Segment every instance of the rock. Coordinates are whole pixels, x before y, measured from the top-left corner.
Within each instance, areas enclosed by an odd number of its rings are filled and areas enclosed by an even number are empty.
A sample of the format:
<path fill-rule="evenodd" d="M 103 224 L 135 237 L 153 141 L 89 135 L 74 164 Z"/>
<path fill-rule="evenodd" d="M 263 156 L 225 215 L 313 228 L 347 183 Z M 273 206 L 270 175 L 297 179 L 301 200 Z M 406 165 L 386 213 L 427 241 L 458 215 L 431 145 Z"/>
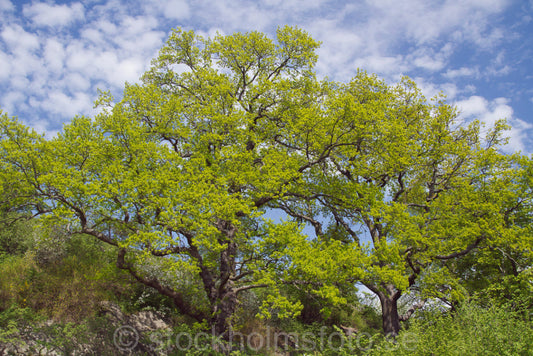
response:
<path fill-rule="evenodd" d="M 50 356 L 57 356 L 67 354 L 75 356 L 82 355 L 166 355 L 165 350 L 157 351 L 153 348 L 160 346 L 150 344 L 150 333 L 155 331 L 164 333 L 171 330 L 171 324 L 165 321 L 163 317 L 156 312 L 150 311 L 142 311 L 130 314 L 123 313 L 118 305 L 108 301 L 99 303 L 100 324 L 93 324 L 89 320 L 86 324 L 78 325 L 59 324 L 51 319 L 36 325 L 25 324 L 21 323 L 13 333 L 8 335 L 6 342 L 0 342 L 0 356 L 9 355 L 32 355 L 36 354 Z"/>

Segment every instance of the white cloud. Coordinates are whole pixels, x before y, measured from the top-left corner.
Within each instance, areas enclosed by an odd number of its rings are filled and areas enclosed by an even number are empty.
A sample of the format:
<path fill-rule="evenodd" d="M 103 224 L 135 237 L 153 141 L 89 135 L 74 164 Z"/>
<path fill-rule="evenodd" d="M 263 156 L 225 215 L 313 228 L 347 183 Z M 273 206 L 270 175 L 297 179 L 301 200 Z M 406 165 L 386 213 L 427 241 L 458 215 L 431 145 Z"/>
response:
<path fill-rule="evenodd" d="M 511 127 L 509 135 L 510 139 L 507 146 L 509 152 L 521 152 L 524 154 L 530 153 L 529 147 L 531 147 L 531 137 L 530 133 L 533 126 L 531 124 L 519 119 L 513 119 L 510 123 Z"/>
<path fill-rule="evenodd" d="M 474 67 L 475 68 L 466 67 L 462 67 L 458 69 L 450 69 L 446 71 L 443 75 L 445 77 L 450 79 L 454 79 L 460 77 L 475 77 L 479 76 L 479 69 Z"/>
<path fill-rule="evenodd" d="M 162 4 L 163 15 L 168 18 L 173 19 L 182 19 L 187 18 L 190 14 L 190 9 L 188 4 L 186 0 L 168 0 Z"/>
<path fill-rule="evenodd" d="M 81 37 L 73 38 L 70 31 L 59 28 L 53 32 L 40 31 L 32 32 L 22 26 L 22 21 L 9 17 L 0 31 L 0 81 L 9 92 L 1 95 L 0 106 L 8 111 L 24 116 L 31 123 L 34 116 L 45 117 L 49 115 L 54 125 L 79 113 L 90 113 L 97 88 L 111 89 L 120 96 L 125 81 L 136 82 L 162 44 L 166 32 L 158 30 L 158 19 L 147 16 L 132 17 L 115 10 L 112 14 L 104 12 L 114 7 L 108 2 L 104 8 L 93 8 L 86 24 L 81 24 L 79 30 Z M 33 3 L 23 8 L 24 15 L 31 18 L 34 24 L 52 26 L 62 26 L 68 24 L 67 17 L 74 19 L 83 17 L 83 7 L 79 3 L 66 6 Z M 52 15 L 59 15 L 52 20 Z"/>
<path fill-rule="evenodd" d="M 85 92 L 76 92 L 73 96 L 69 96 L 60 91 L 56 91 L 50 93 L 47 97 L 40 101 L 31 102 L 32 105 L 38 106 L 52 113 L 61 115 L 62 116 L 73 117 L 78 114 L 83 113 L 87 113 L 91 111 L 92 107 L 90 104 L 92 100 Z"/>
<path fill-rule="evenodd" d="M 60 83 L 61 88 L 66 88 L 70 92 L 78 92 L 82 91 L 86 92 L 90 92 L 91 86 L 90 79 L 81 73 L 76 72 L 68 73 Z"/>
<path fill-rule="evenodd" d="M 153 55 L 153 52 L 158 49 L 163 44 L 166 34 L 162 31 L 157 31 L 153 29 L 157 27 L 157 21 L 155 18 L 145 17 L 140 18 L 126 17 L 121 23 L 115 38 L 117 39 L 115 42 L 120 49 L 119 51 L 128 56 L 142 56 L 146 59 Z"/>
<path fill-rule="evenodd" d="M 486 49 L 502 40 L 504 31 L 491 23 L 491 17 L 503 11 L 509 4 L 509 0 L 498 0 L 480 1 L 474 0 L 430 2 L 423 0 L 367 0 L 366 3 L 348 4 L 337 10 L 334 17 L 324 6 L 324 13 L 319 21 L 307 21 L 305 26 L 314 36 L 324 42 L 319 52 L 320 56 L 319 69 L 331 77 L 344 77 L 353 75 L 355 67 L 361 67 L 366 70 L 391 78 L 416 69 L 421 69 L 430 72 L 438 72 L 446 68 L 451 58 L 462 43 L 469 42 Z M 351 42 L 341 42 L 336 45 L 337 38 L 349 38 Z M 404 50 L 406 46 L 413 48 L 408 53 Z"/>
<path fill-rule="evenodd" d="M 10 91 L 1 97 L 0 101 L 1 109 L 11 114 L 18 112 L 23 112 L 28 106 L 24 103 L 25 99 L 25 95 L 20 91 Z"/>
<path fill-rule="evenodd" d="M 511 106 L 509 106 L 509 100 L 505 98 L 497 98 L 491 101 L 479 96 L 472 96 L 466 99 L 455 103 L 460 111 L 460 118 L 467 121 L 477 119 L 486 124 L 487 129 L 493 127 L 496 121 L 502 119 L 506 119 L 511 128 L 508 134 L 509 138 L 509 142 L 504 149 L 509 152 L 524 151 L 529 143 L 528 140 L 528 133 L 533 127 L 533 125 L 526 122 L 520 119 L 513 117 L 514 112 Z"/>
<path fill-rule="evenodd" d="M 280 9 L 276 10 L 266 11 L 260 7 L 259 2 L 240 2 L 227 0 L 221 1 L 206 1 L 195 3 L 195 14 L 200 19 L 202 23 L 209 25 L 210 28 L 222 28 L 228 32 L 256 30 L 263 31 L 275 23 L 285 22 L 287 18 L 287 14 L 283 14 Z"/>
<path fill-rule="evenodd" d="M 105 43 L 105 38 L 102 32 L 95 28 L 94 27 L 94 23 L 93 26 L 87 28 L 81 29 L 81 37 L 84 39 L 89 40 L 92 44 L 96 45 Z"/>
<path fill-rule="evenodd" d="M 72 43 L 67 49 L 67 53 L 66 66 L 69 71 L 83 75 L 94 80 L 100 80 L 115 88 L 122 88 L 125 82 L 137 82 L 145 67 L 148 59 L 140 57 L 131 56 L 123 56 L 119 57 L 120 52 L 113 50 L 100 50 L 99 52 L 97 48 L 85 47 L 83 43 Z"/>
<path fill-rule="evenodd" d="M 488 106 L 489 108 L 489 102 L 484 98 L 480 96 L 471 96 L 470 98 L 457 102 L 456 104 L 460 110 L 462 116 L 469 118 L 475 117 L 480 118 L 479 116 L 483 116 L 489 111 Z"/>
<path fill-rule="evenodd" d="M 108 73 L 110 74 L 110 78 L 116 85 L 123 86 L 126 81 L 130 83 L 138 81 L 143 70 L 144 64 L 142 59 L 136 58 L 120 60 L 115 66 L 113 73 Z"/>
<path fill-rule="evenodd" d="M 379 56 L 375 55 L 361 58 L 358 58 L 353 62 L 354 68 L 360 68 L 366 70 L 370 72 L 375 72 L 386 75 L 397 74 L 404 72 L 408 69 L 407 65 L 404 63 L 404 59 L 401 55 L 393 56 Z"/>
<path fill-rule="evenodd" d="M 217 28 L 223 28 L 226 32 L 258 30 L 261 31 L 273 30 L 278 26 L 282 26 L 287 24 L 294 25 L 298 24 L 302 27 L 309 27 L 315 20 L 326 18 L 328 14 L 331 15 L 331 9 L 337 6 L 334 2 L 326 0 L 288 0 L 246 1 L 224 0 L 215 1 L 207 0 L 197 0 L 189 2 L 190 10 L 191 14 L 203 25 L 207 25 L 210 29 Z M 316 13 L 310 18 L 308 14 L 319 11 L 318 17 Z M 338 18 L 342 15 L 335 13 L 333 17 Z"/>
<path fill-rule="evenodd" d="M 39 48 L 39 44 L 36 37 L 25 32 L 8 27 L 2 32 L 2 36 L 7 44 L 9 49 L 8 53 L 3 53 L 4 60 L 9 61 L 9 70 L 8 77 L 14 87 L 18 89 L 25 88 L 16 85 L 23 79 L 27 80 L 27 77 L 40 70 L 41 65 L 40 60 L 36 52 Z M 13 36 L 17 36 L 18 34 L 20 41 L 17 42 Z"/>
<path fill-rule="evenodd" d="M 11 71 L 11 59 L 5 54 L 1 52 L 0 53 L 0 81 L 3 81 L 8 79 L 10 75 Z"/>
<path fill-rule="evenodd" d="M 0 0 L 0 11 L 10 11 L 14 10 L 14 7 L 10 0 Z"/>
<path fill-rule="evenodd" d="M 14 25 L 10 26 L 6 26 L 3 30 L 0 35 L 4 42 L 8 47 L 11 52 L 16 53 L 21 53 L 34 50 L 39 47 L 39 37 L 35 34 L 30 33 L 26 31 L 19 25 Z"/>
<path fill-rule="evenodd" d="M 319 20 L 308 26 L 308 29 L 314 39 L 322 42 L 321 46 L 318 50 L 319 60 L 317 64 L 317 71 L 322 75 L 329 75 L 340 79 L 352 76 L 355 72 L 356 67 L 351 65 L 347 65 L 357 54 L 361 52 L 364 41 L 358 34 L 348 30 L 340 28 L 336 20 Z"/>
<path fill-rule="evenodd" d="M 400 37 L 407 40 L 411 39 L 420 44 L 425 43 L 430 43 L 444 35 L 458 30 L 461 37 L 477 42 L 482 41 L 486 42 L 498 39 L 498 34 L 493 38 L 487 35 L 486 30 L 491 34 L 493 30 L 488 30 L 489 24 L 488 17 L 501 11 L 511 2 L 507 0 L 479 0 L 445 1 L 437 3 L 424 0 L 367 0 L 368 7 L 372 8 L 378 13 L 368 23 L 374 36 L 378 34 L 380 38 L 386 38 L 387 33 L 393 40 Z"/>
<path fill-rule="evenodd" d="M 436 84 L 432 82 L 428 81 L 421 77 L 415 77 L 414 80 L 424 96 L 427 98 L 432 98 L 443 93 L 448 101 L 454 100 L 461 91 L 455 83 L 448 83 Z"/>
<path fill-rule="evenodd" d="M 65 57 L 65 52 L 63 44 L 56 39 L 51 38 L 46 41 L 44 48 L 43 58 L 47 69 L 54 73 L 59 73 L 63 69 Z"/>
<path fill-rule="evenodd" d="M 84 18 L 84 6 L 80 3 L 75 3 L 68 5 L 51 5 L 44 3 L 33 3 L 30 5 L 25 5 L 23 8 L 23 15 L 29 18 L 38 26 L 48 26 L 53 27 L 57 26 L 59 27 L 68 25 L 73 22 Z"/>
<path fill-rule="evenodd" d="M 331 8 L 332 4 L 326 0 L 292 0 L 288 1 L 278 0 L 270 0 L 261 2 L 261 8 L 263 11 L 276 12 L 278 16 L 289 17 L 293 17 L 296 15 L 319 9 L 323 9 L 326 7 Z"/>
<path fill-rule="evenodd" d="M 441 69 L 445 66 L 445 63 L 441 60 L 436 59 L 427 55 L 420 57 L 414 59 L 413 64 L 418 67 L 431 71 L 437 71 Z"/>
<path fill-rule="evenodd" d="M 113 51 L 122 57 L 142 56 L 147 61 L 157 50 L 163 43 L 164 37 L 167 35 L 162 31 L 154 30 L 157 26 L 157 19 L 150 17 L 135 17 L 125 16 L 114 23 L 106 19 L 99 20 L 86 27 L 81 30 L 81 39 L 80 43 L 85 42 L 83 45 L 92 51 Z"/>

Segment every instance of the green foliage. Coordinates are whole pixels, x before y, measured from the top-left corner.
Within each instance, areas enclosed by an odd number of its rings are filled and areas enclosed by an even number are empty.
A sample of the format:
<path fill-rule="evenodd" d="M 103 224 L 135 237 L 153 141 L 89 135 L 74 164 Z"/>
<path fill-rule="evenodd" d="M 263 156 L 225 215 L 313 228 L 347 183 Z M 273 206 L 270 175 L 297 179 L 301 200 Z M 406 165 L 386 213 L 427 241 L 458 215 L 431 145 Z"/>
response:
<path fill-rule="evenodd" d="M 50 317 L 65 321 L 79 321 L 97 312 L 99 300 L 121 300 L 124 295 L 129 295 L 133 289 L 133 282 L 128 275 L 116 268 L 111 249 L 99 242 L 82 235 L 68 236 L 58 227 L 49 231 L 39 230 L 32 234 L 32 241 L 27 241 L 29 248 L 24 256 L 9 256 L 0 261 L 0 289 L 1 301 L 0 310 L 6 309 L 13 305 L 28 307 Z"/>
<path fill-rule="evenodd" d="M 139 84 L 126 84 L 121 101 L 115 102 L 107 91 L 96 102 L 103 110 L 94 118 L 76 117 L 50 140 L 3 113 L 0 118 L 1 208 L 14 207 L 39 216 L 40 239 L 32 256 L 23 257 L 36 262 L 30 274 L 27 269 L 17 272 L 37 280 L 41 289 L 8 292 L 18 303 L 34 293 L 50 297 L 58 305 L 45 307 L 78 316 L 88 312 L 68 303 L 67 297 L 86 287 L 94 301 L 105 280 L 113 279 L 112 286 L 122 286 L 114 270 L 98 268 L 97 259 L 116 257 L 117 265 L 131 274 L 134 279 L 170 298 L 180 313 L 215 327 L 217 336 L 227 337 L 243 294 L 260 287 L 265 288 L 258 308 L 264 317 L 295 317 L 302 309 L 302 300 L 309 298 L 327 302 L 320 312 L 327 319 L 353 301 L 354 285 L 361 282 L 378 296 L 383 306 L 384 332 L 396 334 L 400 328 L 396 302 L 402 294 L 415 290 L 421 298 L 437 298 L 453 304 L 475 294 L 507 299 L 497 287 L 499 281 L 512 288 L 512 298 L 528 294 L 533 241 L 530 221 L 533 198 L 533 160 L 518 154 L 505 155 L 500 152 L 507 126 L 502 120 L 486 131 L 479 121 L 457 124 L 458 112 L 440 96 L 428 101 L 408 77 L 392 85 L 361 70 L 347 82 L 317 81 L 314 71 L 319 43 L 299 28 L 285 27 L 278 29 L 275 40 L 255 31 L 207 38 L 180 29 L 174 30 Z M 72 234 L 92 237 L 112 247 L 99 250 L 85 242 L 76 247 L 69 239 Z M 162 299 L 144 302 L 137 297 L 133 308 L 161 305 Z M 264 216 L 273 211 L 286 215 L 274 222 Z M 18 242 L 2 237 L 2 241 L 18 250 Z M 72 282 L 66 288 L 58 276 L 68 276 Z M 304 227 L 312 227 L 315 235 L 305 236 Z M 55 272 L 43 275 L 38 268 L 51 268 Z M 289 288 L 302 287 L 306 290 L 300 294 Z M 21 264 L 21 257 L 10 264 Z M 75 254 L 77 248 L 87 253 Z"/>
<path fill-rule="evenodd" d="M 375 355 L 464 355 L 468 354 L 477 355 L 530 355 L 533 342 L 532 324 L 529 318 L 524 319 L 522 315 L 503 307 L 494 307 L 484 308 L 472 303 L 466 303 L 453 313 L 446 313 L 442 315 L 434 314 L 427 315 L 413 322 L 407 330 L 401 332 L 396 342 L 384 342 L 373 348 L 370 354 Z"/>
<path fill-rule="evenodd" d="M 416 290 L 422 298 L 438 298 L 455 303 L 468 297 L 470 291 L 464 277 L 476 269 L 476 265 L 484 260 L 493 266 L 498 263 L 483 250 L 504 250 L 507 256 L 524 256 L 515 268 L 531 266 L 530 253 L 533 242 L 530 225 L 518 222 L 530 220 L 533 197 L 531 186 L 531 159 L 517 155 L 506 155 L 498 152 L 507 125 L 500 121 L 485 135 L 479 122 L 457 125 L 457 111 L 439 97 L 428 101 L 413 82 L 406 78 L 396 85 L 390 86 L 373 76 L 360 71 L 349 83 L 337 85 L 324 102 L 329 123 L 321 137 L 313 137 L 313 144 L 332 147 L 328 155 L 306 172 L 305 179 L 288 194 L 290 198 L 274 203 L 297 221 L 314 227 L 316 239 L 302 249 L 286 248 L 293 263 L 291 273 L 295 278 L 316 281 L 311 285 L 316 294 L 342 304 L 342 296 L 334 292 L 335 281 L 361 282 L 379 297 L 383 305 L 392 305 L 384 313 L 384 331 L 396 334 L 400 328 L 396 309 L 398 297 L 410 290 Z M 455 268 L 465 256 L 470 259 L 462 269 Z"/>
<path fill-rule="evenodd" d="M 19 256 L 24 254 L 28 248 L 28 241 L 31 240 L 32 227 L 32 223 L 25 219 L 23 214 L 19 213 L 0 210 L 0 260 L 9 256 L 15 255 Z"/>
<path fill-rule="evenodd" d="M 112 339 L 113 331 L 108 321 L 97 317 L 93 317 L 77 323 L 69 322 L 48 322 L 45 317 L 28 308 L 22 308 L 13 306 L 0 314 L 0 349 L 3 355 L 40 354 L 52 354 L 67 355 L 80 354 L 103 355 L 114 355 L 117 351 Z"/>
<path fill-rule="evenodd" d="M 121 266 L 142 282 L 173 298 L 180 311 L 199 319 L 213 320 L 227 314 L 216 312 L 223 307 L 232 312 L 236 307 L 236 298 L 226 298 L 255 284 L 275 286 L 275 280 L 265 266 L 271 252 L 266 245 L 279 244 L 279 241 L 258 242 L 265 236 L 284 241 L 294 240 L 299 233 L 284 225 L 280 227 L 263 219 L 266 203 L 281 196 L 298 178 L 308 163 L 291 145 L 295 127 L 308 126 L 319 106 L 313 101 L 321 85 L 315 81 L 312 69 L 317 59 L 315 51 L 319 44 L 300 29 L 286 27 L 278 29 L 276 42 L 257 32 L 205 39 L 190 32 L 175 30 L 139 84 L 126 85 L 122 100 L 115 104 L 108 93 L 103 92 L 98 104 L 103 106 L 103 112 L 95 118 L 76 117 L 53 139 L 47 141 L 5 114 L 0 122 L 1 164 L 5 167 L 4 180 L 13 185 L 12 195 L 24 194 L 27 203 L 40 213 L 44 224 L 69 226 L 73 232 L 89 234 L 122 250 Z M 274 287 L 269 301 L 288 316 L 297 312 L 299 305 L 286 301 Z M 157 273 L 150 256 L 164 257 Z M 181 278 L 168 278 L 169 273 Z"/>
<path fill-rule="evenodd" d="M 29 280 L 35 273 L 37 267 L 33 259 L 32 254 L 27 254 L 23 256 L 9 256 L 0 261 L 0 311 L 7 309 L 12 305 L 15 304 L 25 307 L 31 302 L 31 295 L 30 291 L 32 286 Z"/>
<path fill-rule="evenodd" d="M 517 275 L 504 275 L 496 282 L 491 283 L 483 289 L 479 288 L 475 296 L 481 303 L 484 301 L 488 304 L 494 304 L 500 306 L 506 306 L 512 308 L 513 310 L 531 312 L 533 309 L 533 272 L 532 268 L 520 271 Z"/>
<path fill-rule="evenodd" d="M 20 337 L 21 333 L 27 333 L 33 324 L 39 321 L 43 321 L 42 317 L 35 315 L 31 309 L 27 308 L 10 307 L 10 308 L 0 313 L 0 345 L 3 347 L 8 347 L 12 348 L 14 354 L 22 348 L 27 347 L 27 343 Z"/>

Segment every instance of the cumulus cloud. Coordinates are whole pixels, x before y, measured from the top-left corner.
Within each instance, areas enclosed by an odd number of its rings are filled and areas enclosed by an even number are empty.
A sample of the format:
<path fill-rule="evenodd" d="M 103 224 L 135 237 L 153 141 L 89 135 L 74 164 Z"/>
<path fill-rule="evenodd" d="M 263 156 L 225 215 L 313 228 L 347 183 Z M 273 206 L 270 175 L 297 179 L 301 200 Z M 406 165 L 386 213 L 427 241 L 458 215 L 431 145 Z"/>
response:
<path fill-rule="evenodd" d="M 266 12 L 260 8 L 260 4 L 255 2 L 241 2 L 224 0 L 215 2 L 209 1 L 202 1 L 195 4 L 195 14 L 201 22 L 207 25 L 209 29 L 218 28 L 222 28 L 229 32 L 253 30 L 259 30 L 263 31 L 273 24 L 273 16 L 276 16 L 277 12 Z"/>
<path fill-rule="evenodd" d="M 465 67 L 460 67 L 462 68 L 454 69 L 449 69 L 442 75 L 445 77 L 451 79 L 453 79 L 461 77 L 475 77 L 479 76 L 479 69 L 474 67 L 475 68 Z"/>
<path fill-rule="evenodd" d="M 23 10 L 24 16 L 30 18 L 35 25 L 40 26 L 60 27 L 68 25 L 73 22 L 84 18 L 84 6 L 80 3 L 75 3 L 68 5 L 52 5 L 45 3 L 33 3 L 30 5 L 24 5 Z"/>
<path fill-rule="evenodd" d="M 493 32 L 499 33 L 499 29 L 490 30 L 488 17 L 492 14 L 496 14 L 509 5 L 510 0 L 467 0 L 459 2 L 455 1 L 447 1 L 436 3 L 423 0 L 405 0 L 401 1 L 391 0 L 367 0 L 367 5 L 380 14 L 369 21 L 374 32 L 388 33 L 395 38 L 407 36 L 418 43 L 430 43 L 446 34 L 457 32 L 460 36 L 475 42 L 485 42 L 499 39 L 498 35 L 491 37 Z"/>
<path fill-rule="evenodd" d="M 10 86 L 17 90 L 25 89 L 28 85 L 28 77 L 40 69 L 41 65 L 36 51 L 40 48 L 39 39 L 37 35 L 27 32 L 19 25 L 5 26 L 0 35 L 6 49 L 6 52 L 0 52 L 0 60 L 7 62 L 6 67 L 0 70 L 0 77 L 9 81 Z"/>
<path fill-rule="evenodd" d="M 416 68 L 420 68 L 427 71 L 434 72 L 439 71 L 444 68 L 447 64 L 449 58 L 453 52 L 453 47 L 452 43 L 447 43 L 440 48 L 436 50 L 430 47 L 422 47 L 410 53 L 410 55 L 405 59 L 410 63 Z"/>
<path fill-rule="evenodd" d="M 2 96 L 0 100 L 1 109 L 10 114 L 16 115 L 17 112 L 24 112 L 27 107 L 25 103 L 25 96 L 22 91 L 11 91 Z"/>
<path fill-rule="evenodd" d="M 65 55 L 65 51 L 64 46 L 59 40 L 52 38 L 48 38 L 44 46 L 43 58 L 46 66 L 52 73 L 58 73 L 62 71 L 64 65 Z"/>
<path fill-rule="evenodd" d="M 163 15 L 168 18 L 173 19 L 182 19 L 187 18 L 190 14 L 190 9 L 188 4 L 186 0 L 169 0 L 162 3 Z"/>
<path fill-rule="evenodd" d="M 368 56 L 356 59 L 353 63 L 355 68 L 361 68 L 369 71 L 378 73 L 386 75 L 397 74 L 401 73 L 405 71 L 409 68 L 404 61 L 404 57 L 400 55 L 394 56 L 384 56 L 375 55 L 371 56 Z"/>
<path fill-rule="evenodd" d="M 341 77 L 354 72 L 356 66 L 392 79 L 403 73 L 420 70 L 430 73 L 442 71 L 448 66 L 451 58 L 463 42 L 487 51 L 493 46 L 501 42 L 505 31 L 491 21 L 492 17 L 504 10 L 510 4 L 510 0 L 491 0 L 487 1 L 467 0 L 459 2 L 445 1 L 436 3 L 423 0 L 368 0 L 364 3 L 335 5 L 331 2 L 318 6 L 322 12 L 319 20 L 305 22 L 305 26 L 314 37 L 324 41 L 319 53 L 321 56 L 319 66 L 320 71 L 329 70 L 329 77 Z M 339 38 L 347 40 L 339 42 Z"/>
<path fill-rule="evenodd" d="M 460 117 L 466 121 L 474 119 L 478 119 L 485 124 L 487 128 L 493 127 L 497 120 L 506 119 L 512 128 L 509 132 L 509 142 L 505 148 L 507 152 L 524 151 L 529 143 L 528 135 L 528 131 L 532 129 L 533 125 L 513 116 L 514 112 L 512 108 L 509 104 L 509 100 L 501 97 L 490 101 L 483 97 L 475 95 L 455 103 L 460 111 Z"/>
<path fill-rule="evenodd" d="M 315 22 L 307 27 L 314 38 L 322 42 L 322 46 L 318 49 L 319 61 L 317 65 L 317 71 L 322 75 L 327 75 L 339 79 L 352 76 L 357 68 L 357 64 L 353 63 L 350 65 L 349 63 L 362 52 L 364 41 L 358 34 L 339 26 L 338 19 L 324 19 Z"/>
<path fill-rule="evenodd" d="M 87 47 L 83 47 L 83 44 L 77 44 L 67 47 L 67 53 L 68 57 L 66 61 L 66 66 L 69 71 L 74 72 L 81 72 L 94 80 L 103 79 L 112 86 L 116 88 L 122 87 L 126 81 L 131 82 L 136 82 L 141 74 L 145 64 L 143 60 L 138 58 L 120 58 L 115 51 L 108 50 L 99 52 Z"/>
<path fill-rule="evenodd" d="M 327 0 L 267 0 L 259 2 L 236 0 L 209 1 L 205 0 L 154 0 L 136 1 L 114 0 L 78 2 L 30 2 L 17 9 L 10 0 L 0 0 L 0 12 L 3 16 L 3 24 L 0 28 L 0 83 L 4 92 L 0 97 L 0 107 L 30 117 L 50 117 L 48 129 L 55 130 L 61 121 L 66 121 L 76 114 L 90 114 L 97 88 L 110 89 L 119 98 L 125 81 L 136 82 L 157 52 L 171 28 L 180 26 L 211 37 L 218 31 L 227 34 L 237 31 L 259 30 L 273 35 L 276 27 L 287 24 L 300 26 L 323 43 L 319 51 L 318 74 L 346 82 L 359 68 L 377 73 L 389 82 L 397 80 L 400 74 L 412 75 L 428 98 L 442 91 L 452 100 L 467 95 L 461 102 L 464 115 L 476 116 L 489 122 L 498 116 L 508 116 L 513 127 L 512 136 L 519 138 L 515 147 L 523 147 L 528 124 L 514 117 L 510 102 L 497 99 L 489 100 L 475 95 L 478 81 L 508 75 L 513 69 L 510 52 L 499 51 L 499 46 L 512 30 L 493 20 L 511 4 L 511 0 L 474 0 L 429 2 L 424 0 L 369 0 L 354 2 Z M 474 61 L 456 61 L 459 51 L 466 46 L 474 54 L 488 56 L 483 66 Z M 41 128 L 46 130 L 46 121 L 32 121 Z"/>
<path fill-rule="evenodd" d="M 470 93 L 474 90 L 471 88 L 460 88 L 454 83 L 449 82 L 437 84 L 427 80 L 422 77 L 415 77 L 414 80 L 424 96 L 427 98 L 433 98 L 439 95 L 444 95 L 448 101 L 455 100 L 458 95 L 466 93 Z"/>
<path fill-rule="evenodd" d="M 6 26 L 2 31 L 0 35 L 3 41 L 7 46 L 10 51 L 14 53 L 21 53 L 34 50 L 39 47 L 39 37 L 35 34 L 26 31 L 22 26 L 18 25 L 14 25 L 10 26 Z"/>
<path fill-rule="evenodd" d="M 50 112 L 56 114 L 66 115 L 73 118 L 77 114 L 89 111 L 92 107 L 90 104 L 91 101 L 89 96 L 83 92 L 78 92 L 71 96 L 64 94 L 66 93 L 55 91 L 57 92 L 51 92 L 43 101 L 31 103 L 37 105 Z"/>
<path fill-rule="evenodd" d="M 14 10 L 14 6 L 11 2 L 10 0 L 0 0 L 0 11 L 5 12 Z"/>
<path fill-rule="evenodd" d="M 11 71 L 11 61 L 9 57 L 4 53 L 0 52 L 0 82 L 7 80 L 9 78 Z"/>

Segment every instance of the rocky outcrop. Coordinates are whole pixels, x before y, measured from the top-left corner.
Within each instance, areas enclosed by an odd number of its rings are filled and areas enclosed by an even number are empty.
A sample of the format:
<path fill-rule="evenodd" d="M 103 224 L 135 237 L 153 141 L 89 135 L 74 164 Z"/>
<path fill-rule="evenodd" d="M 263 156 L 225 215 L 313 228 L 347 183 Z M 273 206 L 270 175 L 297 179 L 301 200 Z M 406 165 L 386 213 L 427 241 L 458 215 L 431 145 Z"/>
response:
<path fill-rule="evenodd" d="M 0 356 L 15 355 L 45 355 L 50 356 L 75 355 L 166 355 L 165 351 L 157 351 L 150 339 L 150 332 L 164 332 L 171 329 L 171 325 L 158 313 L 151 311 L 142 311 L 129 314 L 123 312 L 117 304 L 108 301 L 99 303 L 99 315 L 83 324 L 61 324 L 51 320 L 35 325 L 21 322 L 13 328 L 11 333 L 7 332 L 0 333 Z"/>

